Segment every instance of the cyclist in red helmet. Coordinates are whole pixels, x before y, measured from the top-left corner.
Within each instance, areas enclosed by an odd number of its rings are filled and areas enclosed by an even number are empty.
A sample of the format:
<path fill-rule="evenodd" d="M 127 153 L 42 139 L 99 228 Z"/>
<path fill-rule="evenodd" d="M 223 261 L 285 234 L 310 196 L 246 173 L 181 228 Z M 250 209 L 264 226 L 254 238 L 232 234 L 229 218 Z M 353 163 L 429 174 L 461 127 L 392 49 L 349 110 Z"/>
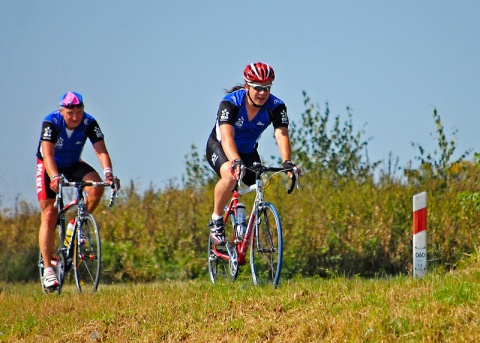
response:
<path fill-rule="evenodd" d="M 258 62 L 247 65 L 244 71 L 244 84 L 228 90 L 219 107 L 215 125 L 208 139 L 206 150 L 207 160 L 215 172 L 221 177 L 215 188 L 213 213 L 210 223 L 210 238 L 214 244 L 225 244 L 225 235 L 223 217 L 224 208 L 231 196 L 231 190 L 239 176 L 242 165 L 252 166 L 254 162 L 261 162 L 257 149 L 259 140 L 264 130 L 272 123 L 273 129 L 284 168 L 296 167 L 291 161 L 291 148 L 288 130 L 289 120 L 287 114 L 287 108 L 282 100 L 271 94 L 272 83 L 275 78 L 274 69 L 266 63 Z M 247 185 L 253 184 L 255 180 L 253 172 L 247 171 L 242 181 Z"/>

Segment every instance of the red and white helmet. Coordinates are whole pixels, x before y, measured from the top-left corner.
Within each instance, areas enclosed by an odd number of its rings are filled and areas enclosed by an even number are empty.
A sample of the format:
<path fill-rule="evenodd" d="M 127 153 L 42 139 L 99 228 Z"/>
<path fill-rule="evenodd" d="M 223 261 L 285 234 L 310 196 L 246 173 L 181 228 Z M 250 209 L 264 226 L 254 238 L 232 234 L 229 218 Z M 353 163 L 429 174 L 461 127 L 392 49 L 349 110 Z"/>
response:
<path fill-rule="evenodd" d="M 247 65 L 244 71 L 244 78 L 246 82 L 250 82 L 254 83 L 256 82 L 261 83 L 270 82 L 274 81 L 275 77 L 274 69 L 267 64 L 261 62 L 251 63 L 251 64 Z"/>

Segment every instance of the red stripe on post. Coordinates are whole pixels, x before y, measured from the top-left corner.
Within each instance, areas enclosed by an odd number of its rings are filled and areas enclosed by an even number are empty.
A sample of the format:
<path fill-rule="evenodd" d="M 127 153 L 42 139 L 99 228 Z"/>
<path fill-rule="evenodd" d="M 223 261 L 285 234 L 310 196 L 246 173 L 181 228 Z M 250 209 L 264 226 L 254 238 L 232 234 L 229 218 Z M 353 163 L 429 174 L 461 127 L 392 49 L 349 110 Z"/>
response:
<path fill-rule="evenodd" d="M 427 229 L 427 208 L 425 207 L 413 213 L 413 233 L 414 235 Z"/>

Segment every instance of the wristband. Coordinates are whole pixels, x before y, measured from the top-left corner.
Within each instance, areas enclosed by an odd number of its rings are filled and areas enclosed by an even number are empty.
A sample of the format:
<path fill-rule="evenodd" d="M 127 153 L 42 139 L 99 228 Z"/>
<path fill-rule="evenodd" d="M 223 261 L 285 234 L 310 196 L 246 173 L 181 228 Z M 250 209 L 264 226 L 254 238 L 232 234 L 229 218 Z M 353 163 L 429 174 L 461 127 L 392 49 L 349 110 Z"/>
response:
<path fill-rule="evenodd" d="M 54 180 L 60 177 L 62 175 L 58 174 L 53 175 L 50 179 L 53 180 Z"/>
<path fill-rule="evenodd" d="M 106 169 L 105 167 L 103 171 L 104 173 L 105 178 L 107 175 L 108 174 L 112 174 L 113 176 L 113 173 L 112 168 L 108 167 Z"/>

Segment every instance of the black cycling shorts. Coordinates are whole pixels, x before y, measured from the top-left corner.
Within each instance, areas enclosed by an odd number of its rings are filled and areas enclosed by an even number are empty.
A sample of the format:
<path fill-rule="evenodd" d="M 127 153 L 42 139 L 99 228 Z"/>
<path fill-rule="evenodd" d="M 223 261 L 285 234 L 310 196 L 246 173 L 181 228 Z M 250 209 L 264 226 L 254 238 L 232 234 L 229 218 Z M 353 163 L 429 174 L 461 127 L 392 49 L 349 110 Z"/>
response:
<path fill-rule="evenodd" d="M 217 175 L 221 176 L 220 171 L 221 166 L 225 163 L 229 161 L 224 152 L 221 143 L 217 141 L 214 137 L 210 136 L 207 142 L 206 151 L 206 155 L 208 162 Z M 256 149 L 251 153 L 239 153 L 240 156 L 243 162 L 246 166 L 252 166 L 254 162 L 261 162 L 261 160 L 257 150 Z M 255 182 L 255 173 L 251 171 L 247 170 L 242 182 L 247 185 L 253 185 Z"/>
<path fill-rule="evenodd" d="M 56 193 L 51 190 L 50 185 L 50 178 L 47 173 L 42 160 L 37 158 L 37 171 L 36 175 L 37 195 L 38 200 L 54 199 L 56 197 Z M 79 161 L 74 165 L 70 167 L 64 168 L 59 168 L 59 173 L 64 175 L 68 181 L 82 181 L 85 175 L 96 170 L 84 161 Z"/>

